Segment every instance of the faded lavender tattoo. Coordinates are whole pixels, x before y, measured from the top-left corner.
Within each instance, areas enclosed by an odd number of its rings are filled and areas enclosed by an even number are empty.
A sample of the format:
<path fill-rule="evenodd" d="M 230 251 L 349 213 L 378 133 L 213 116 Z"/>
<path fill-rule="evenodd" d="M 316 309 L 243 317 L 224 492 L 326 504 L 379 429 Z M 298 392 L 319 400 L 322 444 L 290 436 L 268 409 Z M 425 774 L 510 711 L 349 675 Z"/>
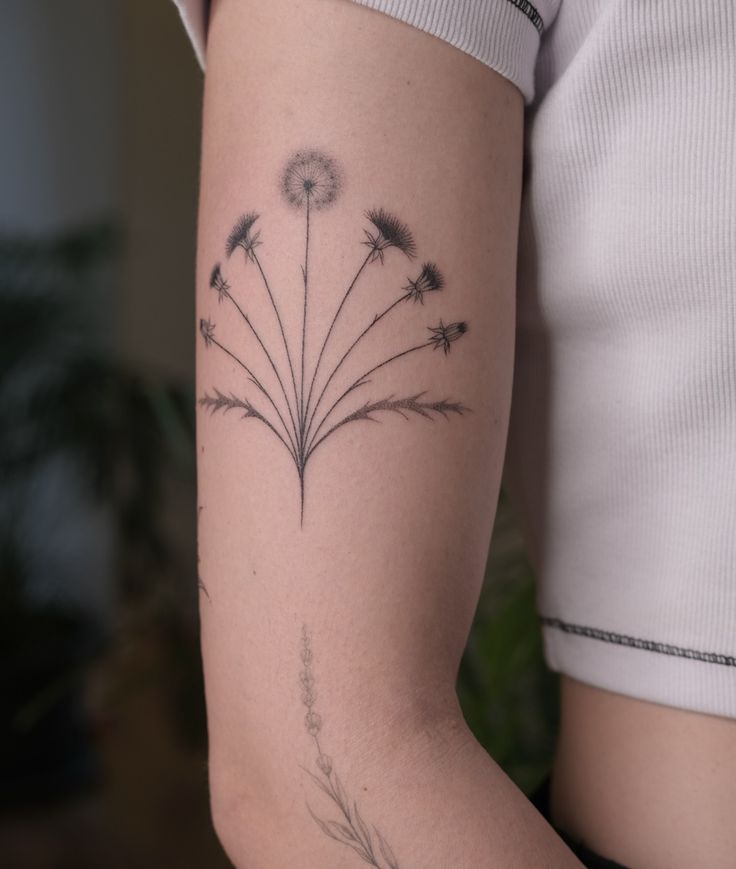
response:
<path fill-rule="evenodd" d="M 467 332 L 467 323 L 460 321 L 425 327 L 430 335 L 376 363 L 352 382 L 336 381 L 337 396 L 324 410 L 326 392 L 352 351 L 382 319 L 409 302 L 425 304 L 425 297 L 434 297 L 446 284 L 435 262 L 426 261 L 398 292 L 397 298 L 367 324 L 340 357 L 336 365 L 319 380 L 324 354 L 336 324 L 361 276 L 372 267 L 381 267 L 392 250 L 412 261 L 416 256 L 416 243 L 407 225 L 382 208 L 365 211 L 364 239 L 359 243 L 368 248 L 341 298 L 317 353 L 311 376 L 306 373 L 308 351 L 307 317 L 310 292 L 310 237 L 317 212 L 335 205 L 341 189 L 341 174 L 334 159 L 319 151 L 305 150 L 296 153 L 288 162 L 281 176 L 281 191 L 287 203 L 304 214 L 304 259 L 301 268 L 303 288 L 301 339 L 295 352 L 287 336 L 277 301 L 256 249 L 263 244 L 256 211 L 245 214 L 237 221 L 226 241 L 225 252 L 228 259 L 241 250 L 246 265 L 253 264 L 272 306 L 284 346 L 288 371 L 281 371 L 241 300 L 243 293 L 235 293 L 219 262 L 212 269 L 209 283 L 219 302 L 231 304 L 256 342 L 279 387 L 274 396 L 239 352 L 223 345 L 216 336 L 215 324 L 209 317 L 200 319 L 200 332 L 206 348 L 215 347 L 237 364 L 257 391 L 255 405 L 251 399 L 215 389 L 198 403 L 212 412 L 240 410 L 243 418 L 260 421 L 275 435 L 289 453 L 298 473 L 300 492 L 300 516 L 303 525 L 306 466 L 317 448 L 346 424 L 362 420 L 375 422 L 379 412 L 393 412 L 408 420 L 410 413 L 431 420 L 469 410 L 457 401 L 426 399 L 426 391 L 368 400 L 341 417 L 332 414 L 357 389 L 371 383 L 370 375 L 408 355 L 427 349 L 442 349 L 446 356 L 454 342 Z"/>
<path fill-rule="evenodd" d="M 357 802 L 349 799 L 333 765 L 332 758 L 323 752 L 320 740 L 322 718 L 315 710 L 317 698 L 313 668 L 313 654 L 310 634 L 303 624 L 300 655 L 303 666 L 299 676 L 302 702 L 307 710 L 304 719 L 306 730 L 312 738 L 317 754 L 315 762 L 319 775 L 303 767 L 314 783 L 329 799 L 339 814 L 339 820 L 320 817 L 307 802 L 307 809 L 319 828 L 330 838 L 353 849 L 365 863 L 380 869 L 399 869 L 398 861 L 387 841 L 374 825 L 370 830 L 359 811 Z"/>

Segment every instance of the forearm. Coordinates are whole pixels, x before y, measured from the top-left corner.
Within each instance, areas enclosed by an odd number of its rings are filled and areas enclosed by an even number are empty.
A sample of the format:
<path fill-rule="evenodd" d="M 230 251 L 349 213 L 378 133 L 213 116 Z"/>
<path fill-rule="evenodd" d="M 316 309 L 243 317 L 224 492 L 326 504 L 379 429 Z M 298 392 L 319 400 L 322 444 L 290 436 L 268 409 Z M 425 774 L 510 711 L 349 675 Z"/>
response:
<path fill-rule="evenodd" d="M 232 792 L 220 790 L 215 815 L 221 840 L 235 866 L 253 869 L 287 866 L 338 869 L 367 863 L 385 869 L 419 867 L 438 869 L 477 869 L 481 867 L 579 867 L 579 863 L 530 803 L 474 739 L 458 713 L 440 717 L 432 713 L 421 722 L 388 718 L 379 723 L 366 714 L 346 727 L 345 716 L 332 714 L 320 697 L 316 705 L 322 720 L 318 747 L 298 717 L 303 708 L 294 716 L 295 740 L 278 753 L 284 766 L 270 764 L 268 798 L 260 784 L 248 789 L 249 772 L 243 770 L 232 781 Z"/>

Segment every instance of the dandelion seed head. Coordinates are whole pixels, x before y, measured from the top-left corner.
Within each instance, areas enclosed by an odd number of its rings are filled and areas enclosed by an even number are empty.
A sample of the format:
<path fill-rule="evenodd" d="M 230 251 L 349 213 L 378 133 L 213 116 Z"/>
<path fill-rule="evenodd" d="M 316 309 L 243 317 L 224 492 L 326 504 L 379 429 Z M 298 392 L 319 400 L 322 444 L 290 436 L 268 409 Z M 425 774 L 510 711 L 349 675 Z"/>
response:
<path fill-rule="evenodd" d="M 381 208 L 368 210 L 364 215 L 373 225 L 375 232 L 365 230 L 367 240 L 363 243 L 372 248 L 372 260 L 379 259 L 383 262 L 383 252 L 387 249 L 392 247 L 402 251 L 407 257 L 412 258 L 416 255 L 416 244 L 408 227 L 401 221 Z"/>
<path fill-rule="evenodd" d="M 336 200 L 341 184 L 340 173 L 336 161 L 319 150 L 308 149 L 299 151 L 288 161 L 281 178 L 281 188 L 286 201 L 295 208 L 305 207 L 308 201 L 310 209 L 319 210 L 329 206 Z"/>

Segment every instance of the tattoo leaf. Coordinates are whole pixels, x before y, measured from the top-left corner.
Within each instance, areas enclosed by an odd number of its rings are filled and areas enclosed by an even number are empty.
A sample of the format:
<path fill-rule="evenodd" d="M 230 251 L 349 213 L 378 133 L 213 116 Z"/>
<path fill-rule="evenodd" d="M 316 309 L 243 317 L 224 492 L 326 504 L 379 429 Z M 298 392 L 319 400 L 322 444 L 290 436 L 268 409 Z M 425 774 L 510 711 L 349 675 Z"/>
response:
<path fill-rule="evenodd" d="M 355 837 L 352 831 L 344 825 L 333 821 L 324 821 L 318 817 L 307 803 L 307 807 L 312 817 L 323 832 L 330 838 L 353 849 L 363 860 L 371 865 L 376 865 L 359 841 Z"/>
<path fill-rule="evenodd" d="M 404 398 L 394 399 L 392 395 L 387 398 L 372 402 L 367 402 L 344 419 L 343 423 L 360 419 L 375 421 L 371 414 L 382 411 L 396 412 L 405 419 L 409 419 L 405 411 L 412 412 L 430 420 L 432 411 L 447 418 L 449 413 L 456 413 L 461 415 L 466 409 L 462 404 L 445 400 L 423 402 L 419 400 L 426 392 L 421 392 Z"/>
<path fill-rule="evenodd" d="M 323 770 L 324 778 L 320 778 L 305 767 L 301 767 L 318 787 L 340 809 L 345 821 L 321 818 L 315 814 L 307 800 L 306 804 L 308 811 L 322 832 L 331 839 L 349 847 L 366 863 L 378 869 L 399 869 L 397 861 L 386 841 L 374 827 L 385 865 L 374 851 L 374 844 L 370 830 L 361 815 L 356 801 L 352 801 L 352 808 L 343 785 L 330 760 L 329 768 Z M 300 683 L 315 681 L 312 671 L 313 655 L 310 635 L 306 625 L 302 625 L 302 631 L 300 657 L 304 667 L 300 674 Z M 305 721 L 307 731 L 313 740 L 318 754 L 318 761 L 329 757 L 323 753 L 318 730 L 309 727 L 309 723 Z M 318 714 L 313 710 L 316 700 L 312 693 L 302 696 L 302 701 L 308 710 L 308 716 Z"/>
<path fill-rule="evenodd" d="M 318 787 L 327 795 L 332 799 L 334 799 L 332 791 L 327 786 L 321 779 L 305 767 L 300 767 L 306 772 Z"/>
<path fill-rule="evenodd" d="M 343 787 L 336 772 L 333 775 L 333 783 L 335 798 L 338 804 L 348 820 L 350 821 L 351 819 L 349 802 Z"/>
<path fill-rule="evenodd" d="M 207 394 L 199 401 L 199 404 L 213 412 L 221 411 L 226 412 L 230 410 L 238 408 L 245 411 L 245 416 L 255 416 L 260 418 L 261 416 L 247 400 L 239 399 L 232 393 L 228 396 L 216 389 L 214 397 Z"/>
<path fill-rule="evenodd" d="M 355 820 L 358 830 L 361 835 L 361 839 L 367 851 L 372 855 L 372 846 L 370 833 L 358 810 L 357 804 L 355 801 L 353 804 Z"/>
<path fill-rule="evenodd" d="M 420 401 L 425 392 L 421 392 L 404 398 L 394 399 L 392 395 L 377 401 L 368 401 L 335 424 L 323 435 L 310 446 L 308 456 L 333 433 L 343 426 L 356 421 L 380 422 L 373 415 L 380 412 L 396 412 L 406 420 L 409 412 L 427 419 L 432 419 L 432 412 L 447 419 L 450 413 L 461 415 L 470 409 L 460 403 L 447 400 L 427 401 Z"/>
<path fill-rule="evenodd" d="M 347 840 L 352 841 L 356 841 L 355 836 L 351 829 L 341 822 L 335 821 L 328 821 L 327 824 L 331 831 L 339 833 Z"/>
<path fill-rule="evenodd" d="M 374 831 L 378 840 L 379 847 L 383 857 L 388 865 L 390 869 L 399 869 L 398 862 L 390 846 L 378 829 L 374 826 Z"/>

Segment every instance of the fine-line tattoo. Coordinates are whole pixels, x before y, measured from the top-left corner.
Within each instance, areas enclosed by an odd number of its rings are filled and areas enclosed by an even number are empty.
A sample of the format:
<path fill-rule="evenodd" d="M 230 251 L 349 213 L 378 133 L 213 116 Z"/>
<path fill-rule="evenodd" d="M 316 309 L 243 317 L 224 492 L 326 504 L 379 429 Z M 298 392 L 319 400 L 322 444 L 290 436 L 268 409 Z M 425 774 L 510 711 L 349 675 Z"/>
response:
<path fill-rule="evenodd" d="M 302 702 L 307 710 L 304 720 L 306 729 L 313 740 L 317 752 L 316 765 L 320 775 L 302 767 L 316 785 L 332 802 L 340 814 L 340 820 L 325 819 L 318 816 L 307 801 L 307 809 L 317 825 L 328 837 L 351 848 L 366 863 L 380 869 L 399 869 L 398 861 L 387 841 L 374 825 L 370 830 L 360 813 L 356 800 L 350 801 L 333 765 L 332 758 L 323 752 L 319 736 L 322 726 L 322 718 L 315 710 L 317 698 L 313 668 L 313 651 L 307 626 L 303 624 L 300 655 L 303 666 L 299 676 Z"/>
<path fill-rule="evenodd" d="M 289 160 L 281 176 L 281 191 L 288 205 L 304 213 L 304 259 L 301 268 L 303 291 L 301 334 L 297 358 L 288 340 L 278 303 L 256 248 L 262 245 L 260 229 L 254 229 L 260 216 L 254 211 L 241 216 L 226 239 L 225 252 L 228 259 L 241 249 L 245 264 L 253 263 L 273 309 L 286 357 L 289 372 L 281 371 L 272 353 L 217 262 L 211 270 L 209 285 L 217 294 L 218 302 L 230 304 L 255 340 L 279 387 L 274 396 L 238 353 L 218 340 L 214 322 L 208 317 L 200 319 L 200 332 L 206 348 L 216 347 L 243 371 L 268 406 L 257 406 L 250 399 L 216 389 L 200 398 L 199 404 L 211 412 L 240 410 L 244 419 L 254 419 L 264 424 L 287 449 L 299 477 L 301 524 L 304 518 L 306 466 L 317 448 L 342 427 L 358 420 L 377 422 L 376 413 L 393 412 L 408 420 L 411 413 L 430 421 L 453 414 L 461 415 L 470 408 L 449 399 L 428 399 L 424 390 L 403 396 L 390 395 L 366 402 L 335 421 L 333 413 L 354 391 L 372 382 L 370 375 L 408 355 L 427 349 L 442 349 L 446 356 L 454 342 L 468 331 L 466 321 L 445 323 L 441 318 L 436 326 L 425 327 L 429 336 L 371 366 L 356 379 L 344 385 L 326 411 L 322 407 L 327 391 L 349 355 L 377 324 L 405 302 L 425 303 L 425 297 L 443 290 L 445 281 L 435 262 L 424 262 L 416 275 L 402 287 L 397 298 L 363 327 L 319 386 L 318 381 L 326 349 L 338 319 L 362 275 L 374 264 L 383 265 L 388 251 L 395 250 L 411 260 L 416 257 L 416 243 L 408 227 L 383 208 L 364 211 L 367 224 L 361 244 L 369 248 L 342 295 L 320 347 L 310 377 L 307 373 L 308 315 L 310 292 L 310 249 L 315 213 L 334 205 L 341 188 L 341 175 L 334 159 L 316 150 L 301 150 Z"/>

